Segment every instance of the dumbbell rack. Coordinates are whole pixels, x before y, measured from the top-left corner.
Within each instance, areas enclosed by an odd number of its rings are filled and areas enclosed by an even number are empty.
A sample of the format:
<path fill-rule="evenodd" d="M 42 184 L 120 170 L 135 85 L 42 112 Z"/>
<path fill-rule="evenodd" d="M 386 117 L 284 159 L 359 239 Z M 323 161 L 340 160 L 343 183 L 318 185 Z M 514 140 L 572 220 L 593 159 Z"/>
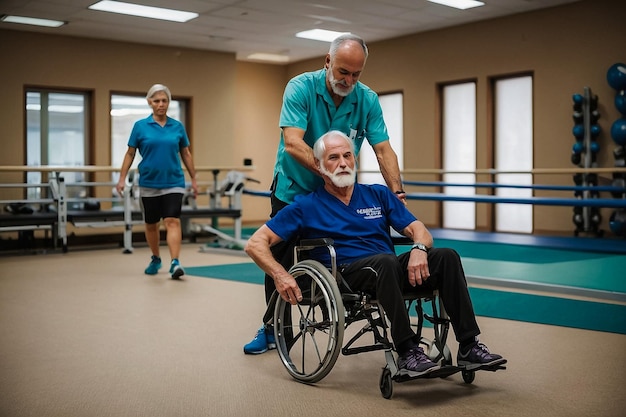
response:
<path fill-rule="evenodd" d="M 617 146 L 613 152 L 615 168 L 622 168 L 626 167 L 626 144 L 623 138 L 615 137 L 616 133 L 619 134 L 619 130 L 614 131 L 615 124 L 622 118 L 626 117 L 626 83 L 615 78 L 618 74 L 624 74 L 619 67 L 624 67 L 624 64 L 617 63 L 609 68 L 607 75 L 607 80 L 616 93 L 614 100 L 615 106 L 621 117 L 615 121 L 611 129 L 611 136 Z M 626 209 L 615 209 L 611 214 L 609 220 L 609 228 L 615 235 L 626 238 Z M 621 199 L 626 199 L 626 174 L 622 173 L 614 172 L 612 176 L 612 186 L 618 188 L 622 188 L 622 191 L 615 191 L 611 193 L 614 198 Z"/>
<path fill-rule="evenodd" d="M 595 152 L 592 151 L 593 147 L 592 143 L 595 139 L 592 134 L 592 124 L 596 121 L 599 116 L 596 110 L 598 97 L 593 95 L 589 87 L 584 87 L 583 99 L 580 108 L 575 104 L 574 107 L 575 111 L 582 113 L 583 128 L 584 134 L 582 140 L 583 149 L 581 158 L 577 165 L 582 168 L 593 168 L 597 167 Z M 585 206 L 573 208 L 574 214 L 573 218 L 576 228 L 573 235 L 577 236 L 581 233 L 590 233 L 600 237 L 603 233 L 599 228 L 601 220 L 600 214 L 598 209 Z M 574 181 L 577 186 L 588 187 L 598 185 L 597 174 L 583 174 L 574 176 Z M 600 193 L 585 189 L 575 193 L 576 197 L 584 199 L 597 198 Z M 592 123 L 592 111 L 595 111 L 595 121 Z M 577 124 L 579 120 L 575 112 L 574 119 Z M 582 221 L 578 220 L 578 216 L 582 216 Z"/>

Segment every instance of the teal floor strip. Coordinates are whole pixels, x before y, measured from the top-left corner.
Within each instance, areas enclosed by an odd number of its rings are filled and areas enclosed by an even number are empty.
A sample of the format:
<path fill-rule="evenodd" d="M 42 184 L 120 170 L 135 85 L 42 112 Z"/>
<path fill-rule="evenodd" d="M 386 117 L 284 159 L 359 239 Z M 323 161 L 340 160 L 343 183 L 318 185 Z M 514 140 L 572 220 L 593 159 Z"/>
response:
<path fill-rule="evenodd" d="M 211 266 L 195 267 L 185 267 L 186 274 L 200 277 L 222 279 L 255 284 L 264 284 L 264 273 L 255 263 L 239 263 L 235 264 L 228 264 Z"/>
<path fill-rule="evenodd" d="M 549 264 L 537 264 L 521 262 L 499 261 L 486 261 L 481 259 L 463 258 L 462 262 L 467 276 L 471 276 L 515 280 L 545 284 L 575 287 L 593 290 L 608 291 L 626 293 L 626 279 L 623 278 L 626 271 L 626 257 L 613 257 L 615 258 L 584 260 L 565 262 L 557 262 Z"/>
<path fill-rule="evenodd" d="M 615 304 L 585 301 L 563 298 L 478 288 L 470 288 L 474 307 L 477 315 L 482 316 L 536 323 L 563 326 L 584 329 L 626 334 L 626 306 Z M 210 278 L 230 280 L 262 285 L 264 281 L 264 273 L 253 263 L 243 263 L 198 267 L 187 267 L 185 272 L 189 275 Z M 496 265 L 493 272 L 499 272 L 503 273 L 508 270 L 501 265 Z M 486 265 L 482 261 L 481 272 L 485 271 Z"/>
<path fill-rule="evenodd" d="M 535 323 L 554 325 L 622 334 L 626 334 L 626 306 L 615 304 L 602 303 L 510 292 L 478 288 L 469 288 L 476 314 L 482 316 Z"/>
<path fill-rule="evenodd" d="M 475 277 L 522 281 L 553 285 L 575 287 L 593 290 L 626 293 L 626 255 L 574 251 L 517 245 L 509 245 L 478 242 L 449 241 L 440 238 L 437 242 L 438 247 L 447 247 L 455 249 L 461 256 L 466 275 Z M 407 250 L 408 246 L 396 246 L 398 254 Z"/>
<path fill-rule="evenodd" d="M 614 258 L 626 259 L 626 256 L 606 253 L 578 251 L 548 248 L 535 246 L 519 245 L 511 245 L 485 242 L 465 241 L 442 239 L 436 239 L 436 247 L 449 247 L 454 249 L 463 257 L 468 257 L 489 260 L 514 261 L 522 261 L 527 263 L 540 264 L 560 262 Z"/>

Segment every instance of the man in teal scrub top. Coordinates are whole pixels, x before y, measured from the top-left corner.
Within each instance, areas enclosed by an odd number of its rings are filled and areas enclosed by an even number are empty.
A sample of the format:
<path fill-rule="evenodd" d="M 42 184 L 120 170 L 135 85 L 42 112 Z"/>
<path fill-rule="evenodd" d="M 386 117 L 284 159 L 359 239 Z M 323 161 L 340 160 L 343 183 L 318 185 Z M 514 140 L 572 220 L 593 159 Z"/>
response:
<path fill-rule="evenodd" d="M 406 197 L 402 185 L 397 155 L 391 147 L 378 96 L 374 91 L 359 81 L 368 56 L 368 48 L 361 38 L 352 34 L 344 34 L 335 39 L 331 44 L 323 69 L 298 75 L 289 81 L 285 89 L 280 117 L 281 136 L 277 153 L 271 190 L 271 212 L 270 217 L 274 217 L 279 210 L 293 202 L 296 196 L 310 193 L 324 183 L 315 163 L 312 148 L 316 140 L 325 133 L 332 130 L 343 132 L 353 141 L 357 155 L 365 139 L 369 142 L 375 152 L 382 175 L 388 187 L 404 202 Z M 262 353 L 275 347 L 272 327 L 265 324 L 257 331 L 254 339 L 243 347 L 246 354 Z M 287 269 L 291 266 L 293 247 L 297 239 L 284 241 L 272 247 L 273 256 Z M 265 279 L 266 303 L 275 289 L 273 280 L 266 274 Z"/>

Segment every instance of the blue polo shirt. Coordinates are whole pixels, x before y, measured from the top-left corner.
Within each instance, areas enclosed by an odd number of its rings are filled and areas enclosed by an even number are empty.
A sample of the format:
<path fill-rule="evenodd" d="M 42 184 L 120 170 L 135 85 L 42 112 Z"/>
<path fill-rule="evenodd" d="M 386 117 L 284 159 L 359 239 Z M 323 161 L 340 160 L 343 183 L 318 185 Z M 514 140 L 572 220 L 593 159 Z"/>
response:
<path fill-rule="evenodd" d="M 326 69 L 316 71 L 300 74 L 289 81 L 285 89 L 279 123 L 280 127 L 296 127 L 305 130 L 304 141 L 312 148 L 317 139 L 330 130 L 339 130 L 353 139 L 357 155 L 365 138 L 372 146 L 389 139 L 377 93 L 359 81 L 351 93 L 344 98 L 340 106 L 336 107 L 326 87 Z M 274 171 L 276 197 L 287 204 L 293 202 L 295 196 L 311 192 L 324 183 L 322 179 L 304 167 L 285 151 L 284 136 L 281 129 L 281 134 Z"/>
<path fill-rule="evenodd" d="M 185 179 L 180 158 L 180 150 L 190 145 L 189 139 L 182 123 L 167 116 L 166 124 L 162 126 L 155 121 L 151 115 L 138 121 L 134 125 L 128 141 L 128 146 L 136 148 L 142 157 L 142 161 L 138 165 L 139 175 L 139 185 L 143 187 L 161 189 L 179 187 L 185 187 Z"/>
<path fill-rule="evenodd" d="M 389 231 L 390 226 L 399 232 L 417 219 L 392 192 L 385 186 L 377 184 L 367 185 L 357 183 L 349 204 L 345 204 L 327 192 L 323 186 L 312 193 L 296 197 L 294 202 L 278 212 L 266 225 L 284 241 L 296 236 L 305 239 L 322 238 L 326 237 L 334 239 L 338 265 L 348 264 L 368 256 L 383 253 L 395 254 L 394 247 Z M 314 258 L 330 266 L 329 256 L 326 249 L 315 254 Z"/>

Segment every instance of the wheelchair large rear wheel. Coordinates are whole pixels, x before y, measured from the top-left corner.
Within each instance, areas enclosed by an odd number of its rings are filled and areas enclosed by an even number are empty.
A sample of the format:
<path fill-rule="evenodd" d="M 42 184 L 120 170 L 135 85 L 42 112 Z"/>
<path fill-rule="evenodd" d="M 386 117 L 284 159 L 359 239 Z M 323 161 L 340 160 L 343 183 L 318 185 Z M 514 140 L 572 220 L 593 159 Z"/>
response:
<path fill-rule="evenodd" d="M 343 302 L 336 280 L 326 267 L 316 261 L 304 260 L 293 266 L 289 271 L 295 278 L 302 292 L 303 300 L 294 306 L 279 297 L 274 310 L 274 329 L 278 353 L 284 365 L 291 376 L 300 382 L 313 383 L 320 381 L 331 371 L 340 353 L 343 341 L 345 319 Z"/>

